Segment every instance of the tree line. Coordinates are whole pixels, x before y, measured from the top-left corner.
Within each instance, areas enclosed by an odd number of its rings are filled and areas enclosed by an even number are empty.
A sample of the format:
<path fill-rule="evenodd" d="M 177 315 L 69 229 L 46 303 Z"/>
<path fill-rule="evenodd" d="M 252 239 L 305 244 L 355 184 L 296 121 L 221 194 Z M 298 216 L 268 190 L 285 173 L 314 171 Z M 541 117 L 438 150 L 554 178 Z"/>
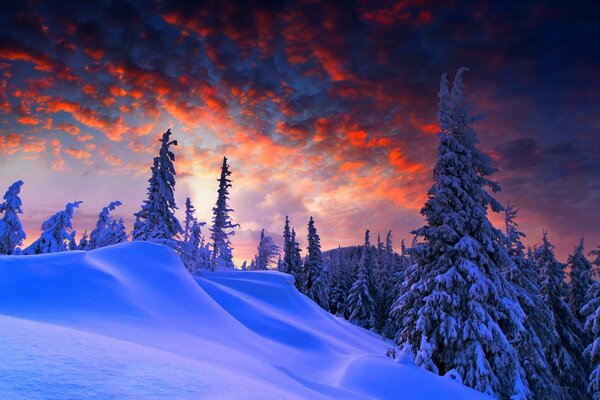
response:
<path fill-rule="evenodd" d="M 540 244 L 528 249 L 521 241 L 525 234 L 518 229 L 518 210 L 511 204 L 501 205 L 493 196 L 501 187 L 489 177 L 495 172 L 488 157 L 477 148 L 479 141 L 473 126 L 480 118 L 469 116 L 461 84 L 464 69 L 459 69 L 451 86 L 444 74 L 440 84 L 438 118 L 440 129 L 437 159 L 427 200 L 421 212 L 427 222 L 412 232 L 414 240 L 407 248 L 403 239 L 399 253 L 393 247 L 392 231 L 372 244 L 371 233 L 367 229 L 362 245 L 323 252 L 314 219 L 308 220 L 306 256 L 302 256 L 295 229 L 287 216 L 283 224 L 283 245 L 280 249 L 263 229 L 255 257 L 240 268 L 251 270 L 277 269 L 294 277 L 294 285 L 325 310 L 393 340 L 396 346 L 387 350 L 391 357 L 410 356 L 416 364 L 437 374 L 449 376 L 476 390 L 505 399 L 600 399 L 600 284 L 593 280 L 594 266 L 600 267 L 600 246 L 586 255 L 583 237 L 565 264 L 558 262 L 546 231 Z M 129 240 L 152 241 L 170 246 L 178 252 L 185 267 L 192 273 L 234 267 L 231 237 L 239 226 L 233 222 L 229 205 L 230 171 L 227 158 L 223 159 L 209 237 L 205 238 L 190 199 L 186 200 L 183 226 L 175 215 L 175 156 L 171 149 L 178 142 L 170 139 L 171 131 L 167 130 L 161 137 L 159 154 L 153 160 L 146 198 L 136 214 L 132 232 L 127 233 L 123 221 L 110 215 L 122 203 L 112 202 L 101 210 L 95 229 L 76 240 L 71 221 L 79 201 L 71 203 L 43 223 L 41 236 L 25 249 L 20 248 L 25 236 L 18 215 L 22 213 L 19 195 L 23 181 L 18 181 L 10 186 L 0 207 L 0 253 L 10 255 L 47 253 L 70 250 L 89 250 Z M 494 228 L 487 215 L 488 210 L 504 213 L 504 229 Z"/>

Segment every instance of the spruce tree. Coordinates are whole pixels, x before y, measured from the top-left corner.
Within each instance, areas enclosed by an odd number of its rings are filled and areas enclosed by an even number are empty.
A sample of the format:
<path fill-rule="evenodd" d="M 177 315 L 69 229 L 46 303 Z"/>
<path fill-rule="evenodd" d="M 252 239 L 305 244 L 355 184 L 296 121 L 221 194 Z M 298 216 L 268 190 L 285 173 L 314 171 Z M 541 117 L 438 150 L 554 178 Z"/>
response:
<path fill-rule="evenodd" d="M 586 379 L 586 364 L 582 357 L 584 346 L 582 339 L 584 335 L 581 325 L 564 299 L 567 293 L 567 286 L 564 280 L 564 274 L 565 265 L 557 261 L 554 254 L 554 247 L 548 240 L 546 231 L 544 232 L 542 244 L 535 251 L 533 256 L 539 276 L 540 288 L 542 300 L 552 310 L 554 318 L 554 328 L 558 336 L 558 343 L 543 343 L 554 359 L 548 356 L 551 363 L 552 371 L 559 385 L 565 388 L 562 395 L 568 399 L 584 399 L 586 395 L 585 383 Z"/>
<path fill-rule="evenodd" d="M 347 298 L 348 292 L 352 284 L 351 276 L 347 272 L 347 268 L 351 260 L 345 257 L 342 258 L 341 249 L 337 248 L 329 257 L 331 284 L 329 291 L 329 312 L 346 319 L 349 315 L 347 304 Z"/>
<path fill-rule="evenodd" d="M 308 238 L 307 255 L 305 260 L 303 273 L 304 281 L 304 293 L 323 308 L 328 309 L 327 288 L 327 282 L 320 242 L 320 238 L 315 227 L 313 218 L 311 215 L 308 225 Z"/>
<path fill-rule="evenodd" d="M 182 228 L 175 214 L 176 206 L 174 195 L 176 173 L 174 166 L 175 156 L 169 147 L 178 145 L 176 140 L 170 140 L 171 132 L 169 128 L 162 136 L 160 140 L 161 145 L 158 156 L 153 159 L 153 164 L 151 168 L 151 177 L 148 182 L 147 197 L 143 202 L 140 210 L 136 215 L 132 236 L 133 240 L 155 241 L 176 248 L 176 237 L 183 232 Z"/>
<path fill-rule="evenodd" d="M 23 214 L 21 207 L 22 203 L 19 196 L 21 187 L 24 182 L 19 180 L 10 186 L 4 196 L 4 201 L 0 206 L 0 213 L 3 213 L 0 223 L 0 254 L 6 254 L 10 255 L 14 253 L 16 248 L 21 245 L 26 236 L 21 224 L 18 214 Z"/>
<path fill-rule="evenodd" d="M 115 219 L 109 214 L 122 204 L 120 201 L 114 201 L 102 209 L 99 215 L 95 228 L 90 234 L 89 241 L 87 249 L 91 250 L 123 242 L 127 239 L 122 222 Z"/>
<path fill-rule="evenodd" d="M 374 309 L 373 313 L 375 321 L 374 330 L 378 333 L 384 335 L 384 331 L 386 326 L 390 310 L 395 298 L 391 298 L 392 286 L 392 260 L 386 249 L 386 245 L 381 239 L 381 235 L 377 235 L 377 246 L 374 250 L 374 260 L 375 258 L 373 273 L 373 291 Z M 391 237 L 388 233 L 388 238 L 385 239 L 391 239 Z"/>
<path fill-rule="evenodd" d="M 41 236 L 22 252 L 25 254 L 42 254 L 66 251 L 69 250 L 69 244 L 73 242 L 75 233 L 72 229 L 72 218 L 74 213 L 74 209 L 79 207 L 82 201 L 77 201 L 72 203 L 67 203 L 65 209 L 53 215 L 49 219 L 42 223 L 41 228 L 42 232 Z"/>
<path fill-rule="evenodd" d="M 265 235 L 264 229 L 262 229 L 258 248 L 257 249 L 257 253 L 255 258 L 256 270 L 265 270 L 269 269 L 272 264 L 275 260 L 279 254 L 279 248 L 273 241 L 272 237 Z"/>
<path fill-rule="evenodd" d="M 209 261 L 210 257 L 207 250 L 204 245 L 201 229 L 205 222 L 199 222 L 195 215 L 196 210 L 192 203 L 190 198 L 188 197 L 185 204 L 185 214 L 183 235 L 183 239 L 179 245 L 179 250 L 181 259 L 184 265 L 189 272 L 194 274 L 200 269 L 208 269 L 210 265 Z"/>
<path fill-rule="evenodd" d="M 280 267 L 280 271 L 285 273 L 292 274 L 292 268 L 293 246 L 292 239 L 291 230 L 288 216 L 286 216 L 285 221 L 283 233 L 283 248 L 284 256 Z"/>
<path fill-rule="evenodd" d="M 219 180 L 218 196 L 215 207 L 213 209 L 213 225 L 211 229 L 212 250 L 211 263 L 211 269 L 234 268 L 232 250 L 230 237 L 235 234 L 234 229 L 240 224 L 233 224 L 230 214 L 233 210 L 229 208 L 228 204 L 229 198 L 229 190 L 232 185 L 232 180 L 228 178 L 231 174 L 226 156 L 224 157 L 221 169 L 221 173 Z"/>
<path fill-rule="evenodd" d="M 587 294 L 588 302 L 581 308 L 581 313 L 586 319 L 584 328 L 591 340 L 584 352 L 584 356 L 591 367 L 587 387 L 587 391 L 593 400 L 600 400 L 600 283 L 595 282 L 589 289 Z"/>
<path fill-rule="evenodd" d="M 523 321 L 523 331 L 520 335 L 510 338 L 518 353 L 520 362 L 526 375 L 527 382 L 534 399 L 562 399 L 562 390 L 557 384 L 548 360 L 553 360 L 558 356 L 551 351 L 560 339 L 554 329 L 554 318 L 551 309 L 543 302 L 538 284 L 536 280 L 536 273 L 532 262 L 525 257 L 525 248 L 520 239 L 526 235 L 518 230 L 516 219 L 519 211 L 509 203 L 505 208 L 506 250 L 509 257 L 506 261 L 506 266 L 505 270 L 507 279 L 512 285 L 518 301 L 527 318 Z"/>
<path fill-rule="evenodd" d="M 89 248 L 89 243 L 88 234 L 87 230 L 85 230 L 80 241 L 78 245 L 78 250 L 88 250 Z"/>
<path fill-rule="evenodd" d="M 299 245 L 296 241 L 296 236 L 294 228 L 290 229 L 289 218 L 286 216 L 283 234 L 283 257 L 280 271 L 287 273 L 293 276 L 295 280 L 295 284 L 298 289 L 302 289 L 302 262 L 300 254 L 300 249 Z"/>
<path fill-rule="evenodd" d="M 409 345 L 416 353 L 416 364 L 442 375 L 454 369 L 461 377 L 464 384 L 481 392 L 492 393 L 501 398 L 526 397 L 529 391 L 523 385 L 524 378 L 515 349 L 511 345 L 509 339 L 522 325 L 524 315 L 501 270 L 503 261 L 507 256 L 500 235 L 487 218 L 487 207 L 497 212 L 503 208 L 486 189 L 496 192 L 500 189 L 498 184 L 486 178 L 496 170 L 491 167 L 489 158 L 477 149 L 478 139 L 471 125 L 478 119 L 467 116 L 462 89 L 462 74 L 465 69 L 461 68 L 457 73 L 450 91 L 445 73 L 441 79 L 439 112 L 438 116 L 441 132 L 439 136 L 438 157 L 434 170 L 434 183 L 428 193 L 428 199 L 421 212 L 426 218 L 426 225 L 412 233 L 424 239 L 422 243 L 415 243 L 410 252 L 419 265 L 411 270 L 404 285 L 405 290 L 396 301 L 393 312 L 400 328 L 396 340 L 400 348 Z"/>
<path fill-rule="evenodd" d="M 188 196 L 186 199 L 185 208 L 184 231 L 183 236 L 183 242 L 188 243 L 191 239 L 192 232 L 194 229 L 195 224 L 200 228 L 206 224 L 206 222 L 199 222 L 195 216 L 196 210 L 192 203 L 191 204 L 191 200 Z M 199 241 L 199 238 L 195 239 Z"/>
<path fill-rule="evenodd" d="M 304 273 L 302 265 L 301 249 L 299 244 L 296 239 L 296 233 L 294 228 L 292 228 L 291 237 L 291 244 L 290 267 L 290 274 L 295 278 L 294 284 L 298 290 L 302 291 L 304 287 Z"/>
<path fill-rule="evenodd" d="M 376 324 L 375 311 L 375 285 L 373 276 L 375 264 L 375 250 L 370 243 L 369 230 L 365 231 L 365 239 L 362 251 L 362 256 L 358 267 L 356 279 L 351 288 L 348 297 L 348 305 L 350 312 L 349 321 L 366 329 L 374 329 Z"/>
<path fill-rule="evenodd" d="M 569 271 L 569 275 L 570 281 L 568 287 L 567 301 L 574 315 L 582 324 L 585 323 L 585 317 L 581 315 L 581 308 L 587 303 L 587 294 L 590 287 L 593 283 L 591 276 L 592 270 L 592 265 L 587 259 L 584 254 L 584 239 L 583 237 L 575 248 L 573 254 L 568 257 L 567 264 Z"/>

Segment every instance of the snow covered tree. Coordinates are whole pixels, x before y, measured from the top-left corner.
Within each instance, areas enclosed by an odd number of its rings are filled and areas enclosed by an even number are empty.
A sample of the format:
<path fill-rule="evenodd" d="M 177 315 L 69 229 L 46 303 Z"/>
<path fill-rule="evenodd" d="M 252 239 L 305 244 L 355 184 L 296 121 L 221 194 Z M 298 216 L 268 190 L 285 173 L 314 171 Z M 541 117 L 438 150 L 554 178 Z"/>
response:
<path fill-rule="evenodd" d="M 544 232 L 542 244 L 535 251 L 533 256 L 539 276 L 541 296 L 543 302 L 550 307 L 554 316 L 554 328 L 558 335 L 558 343 L 544 343 L 545 348 L 549 351 L 554 359 L 548 356 L 551 363 L 552 371 L 560 386 L 566 389 L 563 394 L 568 399 L 584 399 L 586 394 L 585 386 L 586 376 L 586 365 L 582 357 L 584 346 L 582 339 L 584 335 L 581 325 L 564 299 L 567 292 L 567 287 L 564 281 L 564 274 L 565 265 L 557 261 L 554 254 L 554 246 L 548 241 L 546 232 Z"/>
<path fill-rule="evenodd" d="M 279 254 L 279 248 L 273 241 L 272 237 L 265 235 L 264 230 L 262 228 L 259 244 L 255 258 L 256 270 L 267 270 L 271 265 L 275 261 Z"/>
<path fill-rule="evenodd" d="M 192 232 L 194 230 L 194 226 L 198 225 L 200 229 L 201 227 L 206 225 L 206 222 L 199 222 L 195 216 L 196 210 L 192 203 L 191 204 L 191 200 L 188 196 L 186 199 L 185 208 L 184 230 L 183 237 L 183 241 L 187 243 L 191 240 Z M 199 238 L 194 239 L 197 240 L 199 244 Z"/>
<path fill-rule="evenodd" d="M 229 238 L 235 234 L 234 228 L 239 227 L 239 224 L 234 224 L 229 214 L 234 211 L 228 207 L 229 193 L 229 189 L 232 185 L 232 180 L 228 178 L 231 174 L 226 156 L 224 157 L 221 169 L 221 174 L 219 179 L 218 198 L 215 206 L 213 209 L 213 225 L 211 229 L 212 250 L 211 263 L 211 269 L 234 268 L 231 243 Z"/>
<path fill-rule="evenodd" d="M 177 144 L 177 140 L 170 140 L 171 132 L 169 128 L 160 138 L 161 146 L 158 156 L 153 159 L 153 164 L 151 168 L 151 177 L 148 182 L 147 197 L 143 202 L 140 211 L 134 215 L 136 217 L 132 234 L 132 240 L 152 241 L 168 245 L 174 248 L 176 247 L 176 237 L 183 232 L 182 228 L 175 214 L 176 206 L 174 195 L 176 173 L 174 166 L 175 156 L 169 147 Z"/>
<path fill-rule="evenodd" d="M 280 267 L 280 271 L 286 273 L 291 274 L 292 270 L 291 271 L 292 263 L 291 264 L 292 256 L 292 252 L 293 248 L 291 230 L 288 216 L 286 216 L 285 221 L 283 233 L 283 248 L 284 256 Z"/>
<path fill-rule="evenodd" d="M 510 338 L 518 353 L 519 359 L 525 373 L 528 385 L 534 399 L 558 399 L 563 398 L 561 389 L 557 384 L 548 360 L 553 360 L 558 356 L 552 351 L 560 339 L 554 329 L 554 318 L 551 309 L 543 302 L 537 281 L 535 269 L 531 261 L 526 258 L 524 252 L 525 248 L 520 239 L 526 235 L 518 230 L 516 219 L 519 211 L 509 203 L 505 209 L 506 249 L 509 257 L 506 261 L 505 272 L 508 281 L 512 284 L 517 299 L 527 318 L 523 322 L 523 331 L 520 335 Z"/>
<path fill-rule="evenodd" d="M 391 230 L 387 232 L 386 239 L 386 243 L 385 248 L 388 255 L 392 255 L 394 254 L 393 245 L 392 235 L 392 231 Z M 404 241 L 401 242 L 404 243 Z"/>
<path fill-rule="evenodd" d="M 318 304 L 324 309 L 328 309 L 327 288 L 327 279 L 321 250 L 320 239 L 315 226 L 313 217 L 311 215 L 308 225 L 308 238 L 307 255 L 305 260 L 303 273 L 304 281 L 304 293 Z"/>
<path fill-rule="evenodd" d="M 568 257 L 567 264 L 570 280 L 568 287 L 567 301 L 574 315 L 582 324 L 585 323 L 585 318 L 580 313 L 582 307 L 587 303 L 587 294 L 590 287 L 593 283 L 591 276 L 592 270 L 592 265 L 587 259 L 584 254 L 584 239 L 582 238 L 575 248 L 573 254 Z"/>
<path fill-rule="evenodd" d="M 291 237 L 290 263 L 288 268 L 289 268 L 291 274 L 295 279 L 294 284 L 298 290 L 302 291 L 304 287 L 304 274 L 302 262 L 301 249 L 299 244 L 296 239 L 296 233 L 294 228 L 292 228 Z"/>
<path fill-rule="evenodd" d="M 22 203 L 19 196 L 21 187 L 24 182 L 19 180 L 10 186 L 4 196 L 4 202 L 0 206 L 0 213 L 3 213 L 0 223 L 0 254 L 13 254 L 16 248 L 21 245 L 26 236 L 21 224 L 18 214 L 22 214 L 21 207 Z"/>
<path fill-rule="evenodd" d="M 598 248 L 597 249 L 590 251 L 589 255 L 597 257 L 594 259 L 593 264 L 599 267 L 600 267 L 600 245 L 596 247 Z"/>
<path fill-rule="evenodd" d="M 66 251 L 74 235 L 74 231 L 72 231 L 72 218 L 74 213 L 74 209 L 79 207 L 82 201 L 78 201 L 71 203 L 67 203 L 65 209 L 55 214 L 47 220 L 41 225 L 42 235 L 22 252 L 24 254 L 42 254 Z"/>
<path fill-rule="evenodd" d="M 192 203 L 190 198 L 188 197 L 185 204 L 185 217 L 184 224 L 183 239 L 179 244 L 179 251 L 181 259 L 185 267 L 191 273 L 195 273 L 200 269 L 210 269 L 210 252 L 205 245 L 201 229 L 206 223 L 198 221 L 195 215 L 196 210 Z"/>
<path fill-rule="evenodd" d="M 67 246 L 68 251 L 72 251 L 79 250 L 79 246 L 76 240 L 76 231 L 71 231 Z"/>
<path fill-rule="evenodd" d="M 428 193 L 428 199 L 421 212 L 426 218 L 426 225 L 412 233 L 425 239 L 411 248 L 411 254 L 418 264 L 407 276 L 403 292 L 395 302 L 393 313 L 400 328 L 396 340 L 399 346 L 410 345 L 416 353 L 416 364 L 442 375 L 453 369 L 459 373 L 464 384 L 482 392 L 493 393 L 500 398 L 525 398 L 529 393 L 523 384 L 524 378 L 515 349 L 510 344 L 509 337 L 522 328 L 523 312 L 501 270 L 503 262 L 507 256 L 500 233 L 487 218 L 487 207 L 497 212 L 503 210 L 501 206 L 486 189 L 497 192 L 500 185 L 486 178 L 496 170 L 490 165 L 490 159 L 477 149 L 478 139 L 471 125 L 478 120 L 469 116 L 465 107 L 462 89 L 462 74 L 466 69 L 460 68 L 456 75 L 453 86 L 449 89 L 446 73 L 442 76 L 439 95 L 440 99 L 438 117 L 441 131 L 439 135 L 438 157 L 434 169 L 434 183 Z"/>
<path fill-rule="evenodd" d="M 356 279 L 351 288 L 348 297 L 348 305 L 350 312 L 349 321 L 366 329 L 371 329 L 375 327 L 375 286 L 373 274 L 375 265 L 374 249 L 370 243 L 369 230 L 365 231 L 365 240 L 362 251 L 362 256 L 358 267 Z"/>
<path fill-rule="evenodd" d="M 353 261 L 349 258 L 342 256 L 341 247 L 331 253 L 329 261 L 330 269 L 330 283 L 328 298 L 329 296 L 329 312 L 340 317 L 347 318 L 349 315 L 347 304 L 347 297 L 349 290 L 352 285 L 352 275 L 347 272 L 351 268 L 350 263 Z"/>
<path fill-rule="evenodd" d="M 89 242 L 87 230 L 85 230 L 80 241 L 78 245 L 78 250 L 88 250 L 89 246 Z"/>
<path fill-rule="evenodd" d="M 591 366 L 587 388 L 588 392 L 593 400 L 600 400 L 600 283 L 596 282 L 589 289 L 587 294 L 588 302 L 581 308 L 581 315 L 587 318 L 584 326 L 586 333 L 592 338 L 591 342 L 586 348 L 584 352 L 584 356 Z"/>
<path fill-rule="evenodd" d="M 289 218 L 286 216 L 283 234 L 284 243 L 283 244 L 283 253 L 284 253 L 280 271 L 292 275 L 294 278 L 296 287 L 300 289 L 302 286 L 302 264 L 299 245 L 296 241 L 295 230 L 290 229 Z"/>
<path fill-rule="evenodd" d="M 98 217 L 95 229 L 90 233 L 89 242 L 87 249 L 91 250 L 123 242 L 127 239 L 127 237 L 122 220 L 117 220 L 110 215 L 110 212 L 113 211 L 122 204 L 120 201 L 114 201 L 102 209 Z"/>

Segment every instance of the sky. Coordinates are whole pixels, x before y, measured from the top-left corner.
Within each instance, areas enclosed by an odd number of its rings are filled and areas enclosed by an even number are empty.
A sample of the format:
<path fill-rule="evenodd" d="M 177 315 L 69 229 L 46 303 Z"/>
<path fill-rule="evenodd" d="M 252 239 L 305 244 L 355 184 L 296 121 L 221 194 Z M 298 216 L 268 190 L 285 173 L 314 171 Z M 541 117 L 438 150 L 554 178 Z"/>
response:
<path fill-rule="evenodd" d="M 431 183 L 437 148 L 437 94 L 440 76 L 464 66 L 471 69 L 464 77 L 469 110 L 487 117 L 476 126 L 481 149 L 492 158 L 502 190 L 496 197 L 520 208 L 519 223 L 530 245 L 538 243 L 545 228 L 563 261 L 584 234 L 588 251 L 600 243 L 600 9 L 592 2 L 339 1 L 191 2 L 159 1 L 26 1 L 0 2 L 0 189 L 22 178 L 23 222 L 30 242 L 38 237 L 41 222 L 73 200 L 83 200 L 73 222 L 78 233 L 92 229 L 100 209 L 115 199 L 124 203 L 116 212 L 130 225 L 145 195 L 151 162 L 158 149 L 158 137 L 169 127 L 178 141 L 175 166 L 177 171 L 176 200 L 181 208 L 189 195 L 203 221 L 209 221 L 216 198 L 217 180 L 223 156 L 228 156 L 234 182 L 231 194 L 232 217 L 241 227 L 233 240 L 236 262 L 253 257 L 262 228 L 280 244 L 284 218 L 288 215 L 304 247 L 308 217 L 314 216 L 324 249 L 360 243 L 367 228 L 383 236 L 392 229 L 396 246 L 424 221 L 419 212 Z"/>

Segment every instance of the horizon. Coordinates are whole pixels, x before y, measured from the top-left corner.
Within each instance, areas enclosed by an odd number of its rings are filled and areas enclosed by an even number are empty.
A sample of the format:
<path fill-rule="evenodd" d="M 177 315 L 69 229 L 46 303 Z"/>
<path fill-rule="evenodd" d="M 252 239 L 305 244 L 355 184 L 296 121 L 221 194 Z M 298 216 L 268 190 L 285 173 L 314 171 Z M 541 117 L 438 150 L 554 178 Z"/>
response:
<path fill-rule="evenodd" d="M 360 244 L 365 230 L 384 235 L 391 229 L 397 251 L 402 238 L 424 223 L 419 213 L 431 183 L 437 148 L 437 94 L 440 75 L 466 65 L 465 90 L 471 113 L 487 115 L 476 127 L 482 149 L 500 171 L 492 176 L 504 189 L 495 196 L 503 205 L 509 200 L 521 211 L 517 220 L 529 246 L 539 242 L 545 228 L 561 262 L 585 235 L 587 252 L 600 243 L 600 173 L 599 121 L 594 115 L 598 102 L 598 46 L 590 45 L 588 37 L 600 33 L 586 9 L 577 5 L 529 4 L 474 4 L 469 9 L 408 2 L 395 7 L 387 2 L 341 4 L 301 3 L 294 7 L 285 2 L 249 9 L 230 3 L 209 7 L 162 2 L 144 8 L 138 3 L 106 2 L 99 6 L 13 3 L 2 5 L 0 36 L 0 164 L 3 170 L 0 191 L 22 179 L 23 221 L 29 244 L 38 237 L 40 224 L 70 201 L 83 200 L 73 219 L 78 235 L 93 228 L 100 209 L 116 199 L 124 203 L 114 214 L 124 218 L 129 229 L 146 193 L 151 161 L 158 150 L 157 137 L 170 127 L 179 143 L 174 149 L 176 156 L 178 218 L 186 197 L 191 197 L 207 234 L 215 199 L 221 157 L 228 156 L 233 174 L 231 201 L 234 221 L 242 226 L 233 239 L 235 264 L 253 258 L 262 227 L 280 245 L 285 215 L 289 215 L 305 254 L 307 218 L 313 215 L 324 249 Z M 489 212 L 490 219 L 498 226 L 499 217 Z M 534 50 L 521 43 L 539 43 Z"/>

